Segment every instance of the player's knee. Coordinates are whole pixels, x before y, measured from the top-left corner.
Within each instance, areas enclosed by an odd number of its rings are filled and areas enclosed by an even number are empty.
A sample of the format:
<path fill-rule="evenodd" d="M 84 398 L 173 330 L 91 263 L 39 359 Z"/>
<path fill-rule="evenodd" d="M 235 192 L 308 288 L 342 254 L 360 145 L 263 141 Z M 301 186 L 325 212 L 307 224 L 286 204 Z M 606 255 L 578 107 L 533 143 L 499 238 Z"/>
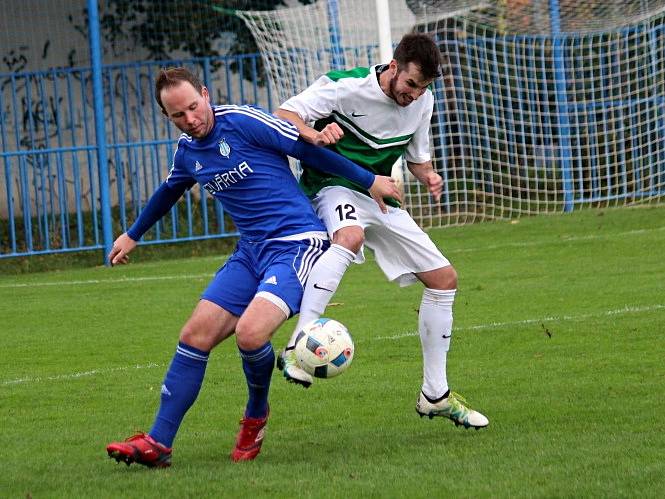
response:
<path fill-rule="evenodd" d="M 265 344 L 267 340 L 263 331 L 262 331 L 251 321 L 240 318 L 236 327 L 236 340 L 238 347 L 244 350 L 254 350 L 259 348 Z"/>
<path fill-rule="evenodd" d="M 213 329 L 198 321 L 189 320 L 181 330 L 179 340 L 183 343 L 203 351 L 210 351 L 218 342 L 214 333 Z"/>
<path fill-rule="evenodd" d="M 345 227 L 335 232 L 332 243 L 340 245 L 352 252 L 357 253 L 361 248 L 365 239 L 363 228 L 358 226 L 353 226 L 349 227 Z"/>
<path fill-rule="evenodd" d="M 458 281 L 457 273 L 453 266 L 451 265 L 441 269 L 440 285 L 439 289 L 446 290 L 457 289 Z"/>
<path fill-rule="evenodd" d="M 448 290 L 457 289 L 458 282 L 457 278 L 457 274 L 453 266 L 451 265 L 435 270 L 437 271 L 426 272 L 426 277 L 424 276 L 423 282 L 429 289 L 444 290 Z"/>

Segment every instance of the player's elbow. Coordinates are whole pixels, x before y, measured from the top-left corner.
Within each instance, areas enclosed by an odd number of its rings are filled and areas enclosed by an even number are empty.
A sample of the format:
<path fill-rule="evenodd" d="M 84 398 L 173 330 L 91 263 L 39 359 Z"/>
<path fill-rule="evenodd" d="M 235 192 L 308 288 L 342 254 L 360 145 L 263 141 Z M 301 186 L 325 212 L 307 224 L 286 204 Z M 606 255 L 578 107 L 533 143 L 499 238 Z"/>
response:
<path fill-rule="evenodd" d="M 292 113 L 281 108 L 278 108 L 273 114 L 277 117 L 283 120 L 289 121 L 293 121 L 293 118 Z"/>

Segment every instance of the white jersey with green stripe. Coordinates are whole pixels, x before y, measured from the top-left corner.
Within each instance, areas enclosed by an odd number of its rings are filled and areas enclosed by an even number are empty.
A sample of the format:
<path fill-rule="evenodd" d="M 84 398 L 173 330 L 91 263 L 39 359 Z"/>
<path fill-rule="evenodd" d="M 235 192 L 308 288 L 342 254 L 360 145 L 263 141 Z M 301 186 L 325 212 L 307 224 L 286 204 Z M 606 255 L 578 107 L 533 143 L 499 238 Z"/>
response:
<path fill-rule="evenodd" d="M 403 108 L 384 93 L 379 84 L 376 66 L 370 68 L 363 67 L 344 71 L 332 71 L 323 76 L 301 93 L 289 99 L 279 107 L 285 110 L 295 112 L 307 123 L 314 123 L 314 128 L 321 131 L 328 123 L 335 122 L 344 130 L 344 137 L 330 148 L 376 174 L 390 176 L 393 163 L 403 154 L 408 162 L 420 163 L 430 161 L 429 130 L 433 107 L 433 94 L 428 88 L 420 98 Z M 307 195 L 313 196 L 325 186 L 341 185 L 366 193 L 362 188 L 342 178 L 320 173 L 303 165 L 302 187 Z M 396 201 L 390 204 L 397 205 Z"/>

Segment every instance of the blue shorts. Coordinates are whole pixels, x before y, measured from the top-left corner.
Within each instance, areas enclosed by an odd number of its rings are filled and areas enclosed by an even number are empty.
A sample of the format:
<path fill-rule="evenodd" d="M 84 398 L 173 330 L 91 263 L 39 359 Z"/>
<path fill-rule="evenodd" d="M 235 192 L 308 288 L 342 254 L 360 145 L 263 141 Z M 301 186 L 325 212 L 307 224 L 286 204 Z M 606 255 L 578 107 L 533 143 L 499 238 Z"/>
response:
<path fill-rule="evenodd" d="M 260 296 L 272 302 L 283 310 L 287 318 L 299 312 L 305 282 L 313 265 L 330 245 L 324 234 L 295 240 L 268 240 L 263 242 L 239 241 L 233 254 L 219 270 L 201 297 L 218 305 L 237 316 L 241 315 L 255 296 Z"/>

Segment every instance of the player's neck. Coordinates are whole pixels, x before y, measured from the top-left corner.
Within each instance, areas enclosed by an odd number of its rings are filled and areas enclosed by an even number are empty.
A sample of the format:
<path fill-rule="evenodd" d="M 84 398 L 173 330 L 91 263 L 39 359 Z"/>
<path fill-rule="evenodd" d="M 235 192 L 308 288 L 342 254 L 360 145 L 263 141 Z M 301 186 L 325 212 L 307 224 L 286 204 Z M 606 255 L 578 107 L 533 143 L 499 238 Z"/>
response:
<path fill-rule="evenodd" d="M 390 71 L 386 70 L 381 72 L 378 79 L 380 88 L 386 96 L 392 98 L 390 87 L 391 78 Z"/>

